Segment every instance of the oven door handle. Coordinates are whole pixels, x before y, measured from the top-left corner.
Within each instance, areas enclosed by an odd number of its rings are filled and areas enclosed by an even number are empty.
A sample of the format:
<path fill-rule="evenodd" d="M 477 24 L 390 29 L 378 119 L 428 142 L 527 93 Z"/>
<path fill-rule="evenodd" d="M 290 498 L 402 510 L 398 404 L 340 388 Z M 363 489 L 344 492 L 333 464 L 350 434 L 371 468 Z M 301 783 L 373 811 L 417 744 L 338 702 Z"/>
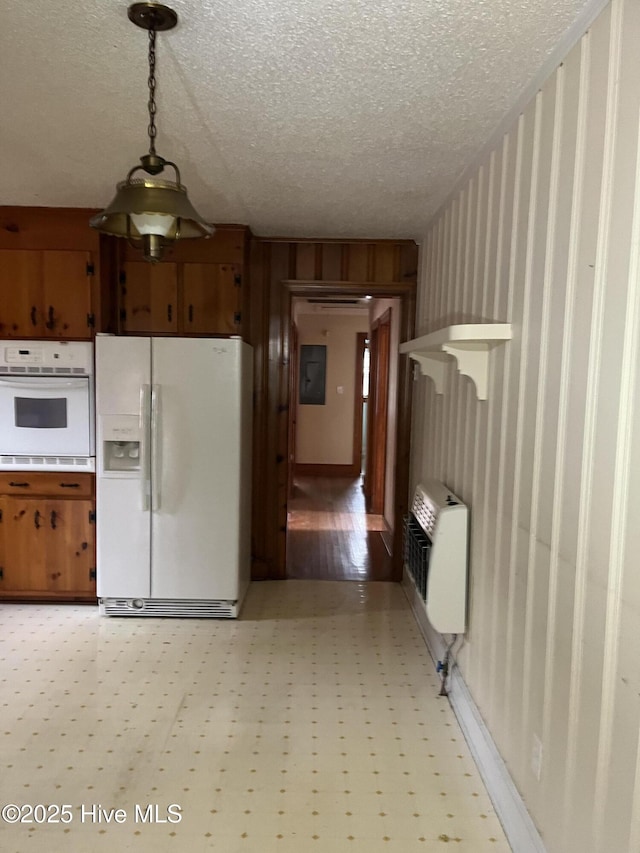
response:
<path fill-rule="evenodd" d="M 67 380 L 52 376 L 47 380 L 38 379 L 33 381 L 21 379 L 5 378 L 0 378 L 0 385 L 4 385 L 13 388 L 18 388 L 24 390 L 36 390 L 51 391 L 55 388 L 61 388 L 78 389 L 87 387 L 87 378 Z M 54 380 L 53 384 L 50 380 Z"/>

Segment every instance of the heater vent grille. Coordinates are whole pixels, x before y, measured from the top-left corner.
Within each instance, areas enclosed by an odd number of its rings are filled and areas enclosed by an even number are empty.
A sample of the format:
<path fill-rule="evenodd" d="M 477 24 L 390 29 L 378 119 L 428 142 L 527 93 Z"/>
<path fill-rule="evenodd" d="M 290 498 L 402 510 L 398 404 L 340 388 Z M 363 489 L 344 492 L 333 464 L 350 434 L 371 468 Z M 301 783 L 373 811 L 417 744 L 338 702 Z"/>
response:
<path fill-rule="evenodd" d="M 431 480 L 418 486 L 415 492 L 410 513 L 405 519 L 404 534 L 404 574 L 405 586 L 414 606 L 422 608 L 433 628 L 440 633 L 464 633 L 466 618 L 468 510 L 461 500 L 439 481 Z"/>

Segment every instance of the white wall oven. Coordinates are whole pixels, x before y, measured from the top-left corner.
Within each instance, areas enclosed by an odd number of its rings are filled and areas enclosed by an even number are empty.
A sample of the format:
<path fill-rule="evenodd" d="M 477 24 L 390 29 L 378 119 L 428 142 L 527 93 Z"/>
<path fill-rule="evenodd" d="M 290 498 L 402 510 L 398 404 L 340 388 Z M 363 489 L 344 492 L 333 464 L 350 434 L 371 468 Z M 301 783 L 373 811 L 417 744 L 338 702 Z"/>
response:
<path fill-rule="evenodd" d="M 39 470 L 50 471 L 95 470 L 93 345 L 87 342 L 40 341 L 0 341 L 0 470 Z"/>

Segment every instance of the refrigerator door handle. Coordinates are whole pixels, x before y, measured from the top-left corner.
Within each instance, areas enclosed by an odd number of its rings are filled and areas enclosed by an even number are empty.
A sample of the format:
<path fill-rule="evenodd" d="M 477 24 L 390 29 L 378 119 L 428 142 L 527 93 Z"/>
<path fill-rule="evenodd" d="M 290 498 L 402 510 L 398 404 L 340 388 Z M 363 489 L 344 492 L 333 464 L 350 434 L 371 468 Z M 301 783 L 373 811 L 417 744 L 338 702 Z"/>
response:
<path fill-rule="evenodd" d="M 148 511 L 150 507 L 151 475 L 150 470 L 150 410 L 151 388 L 150 384 L 142 384 L 140 388 L 140 474 L 142 506 L 142 511 Z"/>
<path fill-rule="evenodd" d="M 160 445 L 161 436 L 160 435 L 159 415 L 160 401 L 160 385 L 155 384 L 151 386 L 151 433 L 152 455 L 151 478 L 151 507 L 152 511 L 156 511 L 160 509 L 161 502 L 160 483 L 160 458 L 161 454 Z"/>

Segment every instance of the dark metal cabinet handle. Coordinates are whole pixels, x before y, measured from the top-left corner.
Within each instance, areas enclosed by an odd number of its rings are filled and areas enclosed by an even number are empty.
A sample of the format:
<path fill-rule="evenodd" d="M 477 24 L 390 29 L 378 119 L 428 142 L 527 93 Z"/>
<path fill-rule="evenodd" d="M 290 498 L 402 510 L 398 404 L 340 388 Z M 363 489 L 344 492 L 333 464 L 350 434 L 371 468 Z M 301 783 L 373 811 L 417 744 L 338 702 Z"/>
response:
<path fill-rule="evenodd" d="M 55 510 L 51 510 L 50 518 L 51 528 L 55 530 L 57 525 L 57 514 Z"/>
<path fill-rule="evenodd" d="M 37 509 L 34 513 L 34 523 L 35 529 L 39 529 L 41 525 L 40 524 L 40 513 Z"/>
<path fill-rule="evenodd" d="M 37 326 L 37 312 L 36 307 L 35 305 L 31 307 L 31 322 L 33 326 Z"/>
<path fill-rule="evenodd" d="M 172 320 L 172 313 L 173 313 L 171 304 L 167 304 L 167 317 L 169 322 L 173 321 Z"/>
<path fill-rule="evenodd" d="M 193 306 L 191 303 L 188 308 L 188 316 L 189 322 L 193 322 L 194 312 Z"/>
<path fill-rule="evenodd" d="M 62 488 L 79 488 L 81 484 L 77 483 L 67 483 L 63 482 L 58 485 Z"/>
<path fill-rule="evenodd" d="M 10 487 L 19 488 L 27 488 L 31 485 L 27 482 L 20 482 L 10 481 L 9 484 Z"/>
<path fill-rule="evenodd" d="M 48 322 L 45 324 L 48 329 L 53 329 L 55 325 L 54 310 L 53 306 L 49 306 L 48 313 Z"/>

